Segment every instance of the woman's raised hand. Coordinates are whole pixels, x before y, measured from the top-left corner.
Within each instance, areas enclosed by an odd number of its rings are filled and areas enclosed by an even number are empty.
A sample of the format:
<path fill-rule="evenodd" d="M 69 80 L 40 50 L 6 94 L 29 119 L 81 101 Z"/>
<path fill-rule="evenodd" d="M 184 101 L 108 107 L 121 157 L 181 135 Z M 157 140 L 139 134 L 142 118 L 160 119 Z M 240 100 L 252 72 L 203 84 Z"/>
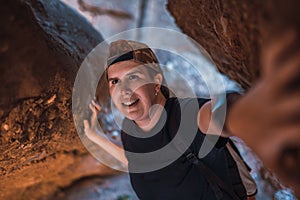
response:
<path fill-rule="evenodd" d="M 98 114 L 102 111 L 101 106 L 97 103 L 93 99 L 89 105 L 90 110 L 91 109 L 92 113 L 89 124 L 88 120 L 84 120 L 84 131 L 86 136 L 92 141 L 98 145 L 118 160 L 126 166 L 128 165 L 128 161 L 126 157 L 125 158 L 125 153 L 123 147 L 119 147 L 119 146 L 111 142 L 107 136 L 104 133 L 97 129 L 97 125 L 98 121 L 97 118 Z"/>
<path fill-rule="evenodd" d="M 89 105 L 89 107 L 92 112 L 92 114 L 90 120 L 90 124 L 88 120 L 84 120 L 84 130 L 85 134 L 90 140 L 94 141 L 98 139 L 102 136 L 103 137 L 106 139 L 108 139 L 105 134 L 99 131 L 96 126 L 98 122 L 97 116 L 101 111 L 101 106 L 94 100 L 93 99 Z"/>

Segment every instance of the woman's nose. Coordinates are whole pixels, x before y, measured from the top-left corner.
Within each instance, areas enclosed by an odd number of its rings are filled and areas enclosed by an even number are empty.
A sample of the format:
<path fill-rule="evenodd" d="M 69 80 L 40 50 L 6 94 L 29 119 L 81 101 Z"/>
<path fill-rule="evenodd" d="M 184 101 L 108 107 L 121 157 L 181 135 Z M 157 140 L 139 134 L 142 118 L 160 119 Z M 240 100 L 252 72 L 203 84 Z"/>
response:
<path fill-rule="evenodd" d="M 132 91 L 128 83 L 123 83 L 122 85 L 121 83 L 120 91 L 122 95 L 128 95 L 132 94 Z"/>

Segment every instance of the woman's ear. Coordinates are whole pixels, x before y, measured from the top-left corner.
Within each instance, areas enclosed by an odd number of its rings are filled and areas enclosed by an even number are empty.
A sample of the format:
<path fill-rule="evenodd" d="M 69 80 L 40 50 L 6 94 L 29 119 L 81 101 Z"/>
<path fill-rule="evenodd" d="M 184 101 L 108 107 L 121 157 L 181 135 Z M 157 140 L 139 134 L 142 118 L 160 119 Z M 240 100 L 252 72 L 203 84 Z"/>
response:
<path fill-rule="evenodd" d="M 155 84 L 157 84 L 161 85 L 163 80 L 162 74 L 158 73 L 154 76 L 154 80 Z"/>

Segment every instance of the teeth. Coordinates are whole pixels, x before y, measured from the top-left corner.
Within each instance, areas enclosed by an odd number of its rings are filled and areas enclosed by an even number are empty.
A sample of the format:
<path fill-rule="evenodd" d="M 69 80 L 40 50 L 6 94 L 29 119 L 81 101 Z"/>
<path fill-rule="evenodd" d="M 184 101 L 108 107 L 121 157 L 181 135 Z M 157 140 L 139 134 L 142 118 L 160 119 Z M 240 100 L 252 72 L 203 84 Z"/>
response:
<path fill-rule="evenodd" d="M 123 104 L 127 106 L 129 106 L 133 104 L 135 102 L 124 102 Z"/>
<path fill-rule="evenodd" d="M 124 102 L 122 103 L 126 106 L 130 106 L 134 104 L 137 100 L 129 102 Z"/>

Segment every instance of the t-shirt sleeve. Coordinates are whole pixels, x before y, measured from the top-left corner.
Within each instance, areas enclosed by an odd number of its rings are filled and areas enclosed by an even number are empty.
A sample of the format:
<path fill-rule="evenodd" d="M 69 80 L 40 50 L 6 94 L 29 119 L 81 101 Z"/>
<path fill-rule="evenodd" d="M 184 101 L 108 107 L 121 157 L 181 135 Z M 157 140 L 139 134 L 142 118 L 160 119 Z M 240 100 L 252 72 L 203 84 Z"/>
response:
<path fill-rule="evenodd" d="M 180 103 L 182 108 L 182 112 L 181 117 L 185 118 L 180 122 L 182 122 L 186 124 L 185 126 L 189 128 L 190 130 L 194 131 L 196 125 L 196 130 L 198 135 L 197 140 L 198 140 L 198 144 L 203 142 L 205 137 L 206 137 L 206 134 L 202 133 L 198 127 L 197 118 L 199 110 L 206 102 L 210 101 L 210 99 L 197 98 L 197 99 L 188 98 L 186 99 L 182 99 Z M 217 141 L 215 145 L 216 148 L 221 148 L 225 147 L 227 142 L 228 142 L 228 138 L 226 138 L 219 136 L 214 136 L 210 135 L 209 139 L 213 141 Z M 191 134 L 189 131 L 187 134 Z"/>
<path fill-rule="evenodd" d="M 210 139 L 214 140 L 213 141 L 217 140 L 213 137 L 217 137 L 218 139 L 216 144 L 215 145 L 216 148 L 220 148 L 225 147 L 227 142 L 228 142 L 228 138 L 223 137 L 219 136 L 212 136 L 214 135 L 210 136 Z M 206 99 L 198 98 L 199 108 L 200 109 L 206 102 L 210 101 L 210 99 Z M 205 134 L 200 131 L 200 128 L 199 131 L 200 132 L 205 135 Z"/>

